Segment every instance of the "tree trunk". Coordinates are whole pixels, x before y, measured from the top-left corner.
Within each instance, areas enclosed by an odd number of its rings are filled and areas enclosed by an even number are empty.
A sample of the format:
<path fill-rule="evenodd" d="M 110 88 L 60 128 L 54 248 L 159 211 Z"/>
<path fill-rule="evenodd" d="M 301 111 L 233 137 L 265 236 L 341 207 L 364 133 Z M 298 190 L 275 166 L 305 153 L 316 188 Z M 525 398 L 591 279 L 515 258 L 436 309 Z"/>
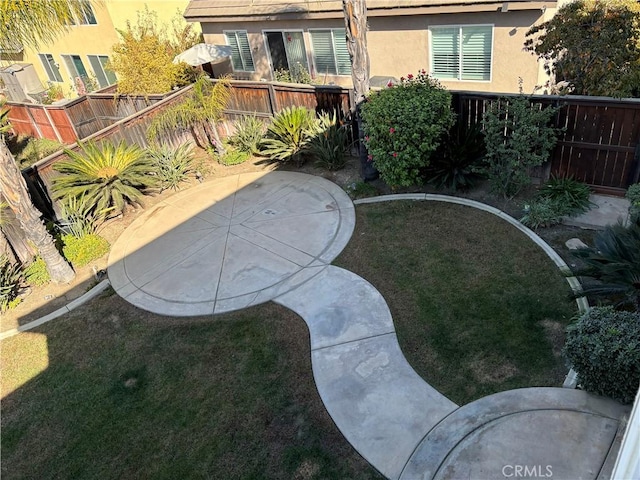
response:
<path fill-rule="evenodd" d="M 345 18 L 345 23 L 347 47 L 351 59 L 352 75 L 352 79 L 354 87 L 354 97 L 356 106 L 360 105 L 365 99 L 370 89 L 370 63 L 367 46 L 366 32 L 367 28 L 367 21 L 366 0 L 343 0 L 343 7 Z"/>
<path fill-rule="evenodd" d="M 359 154 L 361 166 L 361 174 L 364 180 L 373 180 L 378 177 L 378 173 L 373 164 L 368 158 L 368 154 L 364 142 L 364 131 L 360 111 L 360 106 L 365 100 L 370 88 L 370 61 L 368 53 L 366 34 L 367 26 L 367 19 L 366 0 L 343 0 L 343 6 L 345 21 L 346 39 L 347 47 L 351 60 L 352 80 L 354 88 L 354 107 L 352 111 L 357 126 L 359 143 Z"/>
<path fill-rule="evenodd" d="M 11 247 L 3 230 L 0 227 L 0 257 L 4 255 L 8 260 L 11 265 L 17 263 L 17 259 Z"/>
<path fill-rule="evenodd" d="M 14 213 L 27 239 L 35 246 L 46 265 L 52 281 L 56 283 L 69 283 L 75 276 L 74 272 L 55 247 L 54 240 L 48 232 L 41 218 L 41 214 L 33 205 L 27 189 L 26 183 L 16 162 L 3 139 L 0 135 L 0 188 L 9 206 Z"/>

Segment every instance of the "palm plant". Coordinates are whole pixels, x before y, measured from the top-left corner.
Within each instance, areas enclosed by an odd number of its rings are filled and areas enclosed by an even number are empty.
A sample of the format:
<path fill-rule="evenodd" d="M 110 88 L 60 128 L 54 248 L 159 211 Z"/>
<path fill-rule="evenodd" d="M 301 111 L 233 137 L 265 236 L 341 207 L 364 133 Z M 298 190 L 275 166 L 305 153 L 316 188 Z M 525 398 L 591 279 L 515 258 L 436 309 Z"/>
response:
<path fill-rule="evenodd" d="M 611 302 L 618 306 L 632 306 L 640 312 L 640 219 L 636 218 L 628 227 L 621 224 L 607 227 L 597 235 L 594 241 L 594 248 L 577 249 L 573 253 L 587 265 L 576 274 L 596 281 L 585 284 L 579 296 L 589 296 Z"/>
<path fill-rule="evenodd" d="M 203 75 L 196 80 L 189 95 L 181 102 L 165 110 L 154 118 L 147 132 L 147 137 L 153 142 L 158 142 L 162 136 L 177 129 L 190 130 L 199 146 L 205 149 L 213 144 L 220 155 L 224 154 L 224 148 L 217 131 L 216 124 L 221 118 L 230 97 L 230 82 L 228 78 L 219 79 L 214 85 L 207 76 Z"/>
<path fill-rule="evenodd" d="M 287 107 L 277 114 L 268 128 L 265 138 L 262 143 L 262 154 L 269 157 L 273 160 L 284 162 L 294 161 L 298 166 L 303 163 L 304 155 L 308 152 L 311 140 L 318 131 L 318 122 L 314 112 L 304 107 Z"/>
<path fill-rule="evenodd" d="M 81 151 L 64 150 L 69 159 L 57 163 L 54 168 L 63 174 L 53 180 L 54 197 L 58 199 L 69 196 L 84 198 L 91 210 L 100 216 L 109 211 L 123 212 L 127 204 L 139 204 L 144 190 L 156 184 L 156 177 L 149 174 L 154 170 L 152 162 L 146 153 L 137 146 L 133 145 L 127 146 L 123 141 L 116 145 L 110 142 L 101 143 L 87 142 L 81 146 Z"/>

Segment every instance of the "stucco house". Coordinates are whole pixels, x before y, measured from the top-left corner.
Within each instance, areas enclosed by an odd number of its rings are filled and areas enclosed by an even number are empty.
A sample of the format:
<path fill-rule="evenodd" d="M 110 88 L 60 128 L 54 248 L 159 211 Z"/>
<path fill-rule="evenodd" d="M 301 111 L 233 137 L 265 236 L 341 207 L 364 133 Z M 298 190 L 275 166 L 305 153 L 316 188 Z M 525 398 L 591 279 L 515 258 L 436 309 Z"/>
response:
<path fill-rule="evenodd" d="M 507 1 L 477 0 L 368 0 L 368 45 L 371 62 L 371 77 L 399 77 L 424 69 L 449 89 L 497 92 L 518 92 L 521 77 L 523 90 L 528 93 L 548 79 L 536 57 L 522 50 L 529 27 L 551 19 L 562 1 L 513 0 Z M 218 73 L 232 73 L 235 78 L 255 80 L 274 80 L 274 71 L 302 65 L 318 83 L 333 83 L 347 86 L 351 83 L 349 56 L 346 47 L 342 1 L 331 0 L 191 0 L 183 15 L 188 22 L 200 22 L 206 43 L 231 45 L 233 52 L 232 60 L 218 67 Z"/>
<path fill-rule="evenodd" d="M 3 89 L 0 84 L 0 93 L 6 93 L 11 100 L 21 101 L 39 97 L 50 84 L 61 87 L 66 97 L 72 97 L 87 90 L 89 83 L 98 88 L 104 88 L 117 82 L 117 76 L 106 67 L 114 45 L 120 41 L 118 30 L 126 29 L 127 21 L 136 24 L 139 13 L 147 9 L 155 14 L 159 24 L 168 24 L 187 7 L 187 0 L 138 0 L 118 1 L 88 0 L 83 3 L 83 15 L 74 15 L 74 22 L 53 41 L 41 43 L 37 49 L 23 47 L 19 45 L 11 51 L 0 51 L 0 78 L 6 81 Z M 9 82 L 12 78 L 1 74 L 14 70 L 15 81 Z"/>

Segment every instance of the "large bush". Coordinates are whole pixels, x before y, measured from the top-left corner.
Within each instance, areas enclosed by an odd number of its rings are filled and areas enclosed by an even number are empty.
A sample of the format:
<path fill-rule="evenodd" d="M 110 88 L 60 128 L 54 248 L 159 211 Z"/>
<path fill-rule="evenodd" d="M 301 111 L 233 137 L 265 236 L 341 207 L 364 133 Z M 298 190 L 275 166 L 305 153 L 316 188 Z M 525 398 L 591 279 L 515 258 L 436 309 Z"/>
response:
<path fill-rule="evenodd" d="M 174 24 L 173 32 L 166 26 L 158 23 L 157 14 L 146 9 L 138 13 L 137 23 L 133 25 L 127 21 L 126 29 L 117 31 L 121 38 L 120 42 L 113 46 L 113 53 L 107 66 L 118 75 L 118 92 L 124 94 L 149 94 L 170 92 L 173 87 L 185 85 L 193 81 L 194 69 L 184 63 L 174 64 L 173 60 L 176 55 L 196 44 L 200 41 L 201 36 L 189 25 L 179 31 Z"/>
<path fill-rule="evenodd" d="M 423 169 L 429 165 L 431 154 L 438 148 L 442 136 L 454 124 L 455 116 L 451 109 L 451 95 L 435 80 L 429 77 L 423 71 L 416 76 L 410 75 L 398 84 L 372 94 L 362 106 L 362 116 L 364 123 L 365 141 L 370 157 L 383 180 L 392 187 L 401 186 L 409 186 L 422 183 L 421 173 Z"/>
<path fill-rule="evenodd" d="M 521 95 L 514 97 L 500 99 L 491 103 L 484 115 L 483 121 L 485 140 L 487 166 L 484 171 L 488 177 L 493 192 L 511 198 L 516 195 L 526 186 L 530 184 L 530 168 L 541 165 L 547 160 L 557 141 L 557 130 L 550 124 L 556 109 L 551 107 L 543 108 L 532 103 L 528 97 Z"/>
<path fill-rule="evenodd" d="M 594 307 L 580 317 L 578 321 L 568 327 L 564 352 L 572 367 L 577 371 L 579 382 L 585 390 L 610 397 L 627 404 L 633 402 L 640 383 L 640 314 L 615 310 L 611 307 Z"/>

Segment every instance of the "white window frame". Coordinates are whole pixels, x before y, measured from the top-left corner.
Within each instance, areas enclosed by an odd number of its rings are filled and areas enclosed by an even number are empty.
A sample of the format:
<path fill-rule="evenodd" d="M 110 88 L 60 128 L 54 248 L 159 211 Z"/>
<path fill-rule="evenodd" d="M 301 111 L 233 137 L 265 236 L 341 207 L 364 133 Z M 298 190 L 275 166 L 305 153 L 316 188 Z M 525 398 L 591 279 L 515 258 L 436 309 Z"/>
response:
<path fill-rule="evenodd" d="M 346 29 L 343 27 L 329 27 L 325 28 L 311 28 L 307 30 L 309 34 L 309 43 L 311 47 L 310 51 L 314 69 L 314 72 L 316 76 L 325 74 L 323 72 L 319 72 L 316 65 L 315 52 L 313 48 L 313 42 L 311 38 L 312 31 L 326 31 L 328 30 L 332 32 L 332 36 L 334 59 L 334 64 L 336 68 L 336 72 L 338 72 L 338 62 L 336 54 L 335 41 L 333 32 L 337 30 L 345 31 L 346 36 Z M 335 73 L 337 74 L 329 74 L 332 76 L 346 77 L 350 77 L 352 73 L 346 74 Z"/>
<path fill-rule="evenodd" d="M 481 83 L 491 83 L 493 76 L 493 66 L 494 40 L 495 24 L 457 24 L 445 25 L 431 25 L 428 29 L 429 55 L 429 61 L 430 75 L 437 79 L 446 82 L 458 82 Z M 462 66 L 463 62 L 462 49 L 462 38 L 463 40 L 462 30 L 466 27 L 491 27 L 491 44 L 490 55 L 489 80 L 468 80 L 462 79 Z M 458 79 L 446 78 L 439 79 L 434 73 L 434 57 L 432 48 L 433 44 L 432 30 L 441 28 L 458 28 L 459 30 L 460 54 L 459 77 Z"/>
<path fill-rule="evenodd" d="M 230 45 L 227 36 L 229 34 L 234 34 L 237 41 L 237 33 L 240 32 L 246 35 L 251 57 L 251 61 L 253 65 L 253 70 L 242 70 L 236 69 L 231 59 L 231 65 L 234 72 L 252 73 L 256 71 L 256 63 L 253 54 L 249 37 L 247 30 L 235 29 L 237 30 L 223 30 L 223 34 L 225 37 L 225 41 L 227 45 Z"/>
<path fill-rule="evenodd" d="M 82 15 L 76 15 L 76 26 L 94 26 L 98 25 L 97 17 L 96 17 L 94 9 L 89 0 L 84 0 L 83 5 L 83 9 L 85 5 L 90 10 L 95 23 L 90 23 L 84 13 L 84 11 Z"/>
<path fill-rule="evenodd" d="M 60 70 L 59 65 L 54 59 L 53 54 L 47 53 L 39 53 L 38 56 L 48 77 L 48 81 L 52 83 L 63 83 L 64 81 L 62 74 Z M 47 57 L 50 56 L 57 71 L 60 81 L 57 78 L 51 78 L 51 73 L 54 73 L 54 77 L 55 77 L 55 72 L 53 72 L 52 66 Z"/>
<path fill-rule="evenodd" d="M 100 66 L 101 70 L 101 74 L 103 75 L 107 82 L 109 82 L 109 79 L 106 73 L 106 69 L 102 66 L 102 62 L 100 62 L 100 57 L 106 57 L 109 61 L 109 55 L 105 54 L 87 54 L 87 59 L 92 70 L 95 76 L 95 78 L 98 83 L 98 88 L 105 88 L 109 86 L 113 85 L 117 83 L 117 77 L 114 83 L 103 86 L 100 85 L 99 79 L 99 75 L 96 71 L 92 62 L 91 61 L 91 57 L 96 57 Z M 112 72 L 115 77 L 115 72 Z"/>
<path fill-rule="evenodd" d="M 81 54 L 60 54 L 61 57 L 68 73 L 72 84 L 75 86 L 75 78 L 78 76 L 82 78 L 83 76 L 78 73 L 74 62 L 74 72 L 71 71 L 68 64 L 65 59 L 65 56 L 69 57 L 78 56 L 82 62 L 84 68 L 88 77 L 90 71 L 86 67 L 82 58 Z"/>
<path fill-rule="evenodd" d="M 271 71 L 272 79 L 275 79 L 275 71 L 272 59 L 267 37 L 266 33 L 281 33 L 284 41 L 284 32 L 297 32 L 302 33 L 302 37 L 305 51 L 306 65 L 303 66 L 308 70 L 311 64 L 309 57 L 309 50 L 307 47 L 307 43 L 303 29 L 262 29 L 262 35 L 264 44 Z M 287 57 L 287 63 L 290 68 L 290 60 L 287 53 L 285 48 L 285 54 Z"/>

